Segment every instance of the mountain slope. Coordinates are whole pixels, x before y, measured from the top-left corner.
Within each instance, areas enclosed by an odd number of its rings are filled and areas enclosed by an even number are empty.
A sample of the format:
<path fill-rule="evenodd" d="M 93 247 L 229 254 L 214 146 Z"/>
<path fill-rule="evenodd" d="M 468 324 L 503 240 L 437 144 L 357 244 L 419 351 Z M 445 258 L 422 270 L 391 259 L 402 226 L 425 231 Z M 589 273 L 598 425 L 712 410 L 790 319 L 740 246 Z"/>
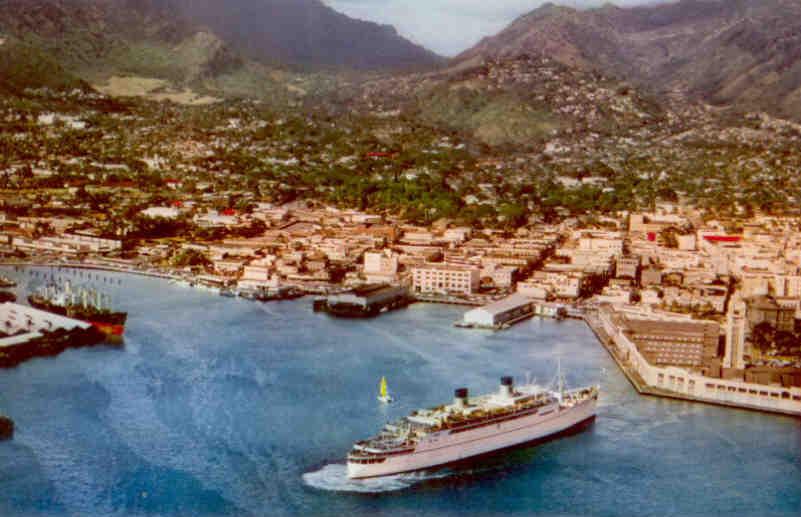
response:
<path fill-rule="evenodd" d="M 65 70 L 60 65 L 38 50 L 6 36 L 0 38 L 0 94 L 11 95 L 18 95 L 29 89 L 48 88 L 52 90 L 58 90 L 89 89 L 87 84 Z"/>
<path fill-rule="evenodd" d="M 498 35 L 486 39 L 454 59 L 457 64 L 478 63 L 487 58 L 506 58 L 529 54 L 544 54 L 568 65 L 614 73 L 663 92 L 677 92 L 715 104 L 763 110 L 782 116 L 801 119 L 801 3 L 794 0 L 683 0 L 677 3 L 635 8 L 620 8 L 609 5 L 596 9 L 581 11 L 549 4 L 519 18 Z"/>
<path fill-rule="evenodd" d="M 444 130 L 452 131 L 481 143 L 510 150 L 542 148 L 543 143 L 564 132 L 571 134 L 624 135 L 665 120 L 667 108 L 626 83 L 600 74 L 565 65 L 545 56 L 519 56 L 514 58 L 487 59 L 475 66 L 464 65 L 435 73 L 380 77 L 366 81 L 354 97 L 343 101 L 345 108 L 359 107 L 365 113 L 401 113 L 407 117 Z"/>
<path fill-rule="evenodd" d="M 354 19 L 336 11 L 317 0 L 228 0 L 224 2 L 217 0 L 152 0 L 177 11 L 191 20 L 209 27 L 252 58 L 260 60 L 275 60 L 286 63 L 309 66 L 345 67 L 357 69 L 410 68 L 429 67 L 442 63 L 442 58 L 400 36 L 393 27 Z"/>
<path fill-rule="evenodd" d="M 14 36 L 32 47 L 38 48 L 72 72 L 91 79 L 120 73 L 159 77 L 187 83 L 195 80 L 218 75 L 242 66 L 242 60 L 214 35 L 207 31 L 193 27 L 188 23 L 159 11 L 144 7 L 136 0 L 0 0 L 0 30 Z"/>

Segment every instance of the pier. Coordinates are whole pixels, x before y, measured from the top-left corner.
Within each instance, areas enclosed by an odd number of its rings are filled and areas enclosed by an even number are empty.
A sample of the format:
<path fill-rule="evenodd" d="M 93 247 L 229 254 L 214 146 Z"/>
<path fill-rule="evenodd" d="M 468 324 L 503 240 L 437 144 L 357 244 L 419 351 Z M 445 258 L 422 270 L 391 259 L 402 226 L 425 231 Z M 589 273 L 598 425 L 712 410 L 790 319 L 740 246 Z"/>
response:
<path fill-rule="evenodd" d="M 605 324 L 600 310 L 586 313 L 584 320 L 635 389 L 639 394 L 772 413 L 779 413 L 794 416 L 801 416 L 801 388 L 792 388 L 741 382 L 743 381 L 708 377 L 681 368 L 671 367 L 658 367 L 650 365 L 631 342 L 623 335 L 622 331 L 610 332 L 608 320 Z M 649 382 L 645 375 L 654 380 Z"/>
<path fill-rule="evenodd" d="M 381 313 L 408 306 L 413 300 L 404 287 L 394 287 L 387 284 L 375 284 L 361 287 L 343 293 L 330 295 L 324 298 L 319 298 L 314 301 L 313 307 L 315 311 L 323 311 L 336 316 L 347 317 L 374 317 Z"/>
<path fill-rule="evenodd" d="M 464 314 L 462 319 L 454 323 L 454 326 L 461 328 L 471 328 L 497 330 L 507 329 L 518 323 L 535 316 L 552 318 L 561 320 L 569 316 L 567 309 L 560 304 L 537 301 L 519 294 L 513 294 L 507 297 L 484 306 L 471 310 Z"/>
<path fill-rule="evenodd" d="M 0 368 L 10 368 L 32 358 L 55 356 L 67 349 L 98 345 L 106 341 L 106 336 L 90 324 L 27 306 L 13 303 L 5 303 L 0 306 L 0 336 Z"/>

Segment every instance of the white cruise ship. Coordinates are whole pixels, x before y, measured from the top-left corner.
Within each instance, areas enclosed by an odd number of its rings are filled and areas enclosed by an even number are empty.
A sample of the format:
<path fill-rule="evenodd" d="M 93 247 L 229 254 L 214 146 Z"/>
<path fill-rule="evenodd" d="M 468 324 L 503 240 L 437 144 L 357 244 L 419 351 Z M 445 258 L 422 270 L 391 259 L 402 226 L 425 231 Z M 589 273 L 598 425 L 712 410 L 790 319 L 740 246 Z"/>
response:
<path fill-rule="evenodd" d="M 397 422 L 388 425 L 375 437 L 355 443 L 348 456 L 347 471 L 349 479 L 360 479 L 391 475 L 427 469 L 543 439 L 589 423 L 595 418 L 599 385 L 565 391 L 561 386 L 553 392 L 532 384 L 515 388 L 512 377 L 502 377 L 499 392 L 469 399 L 466 387 L 455 390 L 455 398 L 452 404 L 416 411 Z"/>

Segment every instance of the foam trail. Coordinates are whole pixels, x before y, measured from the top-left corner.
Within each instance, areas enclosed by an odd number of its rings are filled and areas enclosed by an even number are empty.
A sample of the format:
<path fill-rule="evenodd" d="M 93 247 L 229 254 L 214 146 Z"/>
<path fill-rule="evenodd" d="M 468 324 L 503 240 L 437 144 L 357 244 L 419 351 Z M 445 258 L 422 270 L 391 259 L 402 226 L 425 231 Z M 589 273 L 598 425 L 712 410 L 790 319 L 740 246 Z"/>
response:
<path fill-rule="evenodd" d="M 347 478 L 347 467 L 343 464 L 329 464 L 316 471 L 307 473 L 302 476 L 305 484 L 316 489 L 329 491 L 363 493 L 376 493 L 398 491 L 408 488 L 417 483 L 427 480 L 440 478 L 449 475 L 446 471 L 441 471 L 434 473 L 421 472 L 361 480 L 355 480 Z"/>

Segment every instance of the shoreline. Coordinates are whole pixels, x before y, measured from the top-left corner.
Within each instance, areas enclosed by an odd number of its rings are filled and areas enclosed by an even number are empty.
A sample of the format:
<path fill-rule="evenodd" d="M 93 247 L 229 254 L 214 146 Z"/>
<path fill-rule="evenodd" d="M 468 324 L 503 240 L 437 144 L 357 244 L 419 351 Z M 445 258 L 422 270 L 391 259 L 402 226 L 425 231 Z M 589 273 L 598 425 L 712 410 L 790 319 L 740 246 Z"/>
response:
<path fill-rule="evenodd" d="M 713 400 L 651 387 L 635 372 L 628 368 L 616 352 L 616 348 L 610 345 L 611 338 L 597 325 L 593 324 L 592 315 L 586 314 L 581 318 L 595 335 L 597 340 L 612 358 L 616 364 L 639 395 L 671 399 L 679 401 L 692 402 L 764 413 L 768 414 L 789 416 L 799 418 L 798 414 L 786 411 L 769 409 L 753 405 L 742 404 Z M 74 263 L 70 262 L 57 264 L 28 261 L 17 261 L 15 262 L 0 262 L 0 266 L 13 267 L 46 267 L 101 271 L 134 275 L 165 280 L 185 280 L 185 277 L 175 274 L 146 271 L 133 268 L 126 268 L 100 264 Z M 443 299 L 437 300 L 435 296 L 415 297 L 414 303 L 425 303 L 468 306 L 477 306 L 481 303 L 462 301 L 456 302 L 451 299 Z"/>
<path fill-rule="evenodd" d="M 134 268 L 116 267 L 112 265 L 87 263 L 83 262 L 65 262 L 53 263 L 29 261 L 0 261 L 0 267 L 23 267 L 56 268 L 74 269 L 126 274 L 172 281 L 192 281 L 191 277 L 173 273 L 148 271 Z M 479 307 L 491 302 L 487 300 L 468 300 L 457 298 L 423 294 L 425 295 L 412 295 L 413 303 L 425 303 L 472 307 Z M 325 292 L 318 289 L 310 289 L 304 285 L 289 285 L 304 292 L 303 296 L 321 295 Z M 326 289 L 336 289 L 342 287 L 331 285 Z"/>
<path fill-rule="evenodd" d="M 629 382 L 641 396 L 670 399 L 677 401 L 691 402 L 756 412 L 767 414 L 787 416 L 797 418 L 801 418 L 799 414 L 781 410 L 765 408 L 760 406 L 720 401 L 654 388 L 649 385 L 635 372 L 626 366 L 622 358 L 618 356 L 616 348 L 610 344 L 611 339 L 602 328 L 593 324 L 591 316 L 585 314 L 584 321 L 596 337 L 598 341 L 612 358 L 618 367 L 624 374 Z"/>
<path fill-rule="evenodd" d="M 30 261 L 16 261 L 14 262 L 0 262 L 0 267 L 40 267 L 59 268 L 91 270 L 118 273 L 134 275 L 167 280 L 179 280 L 184 278 L 179 275 L 141 270 L 133 268 L 114 267 L 109 265 L 78 263 L 69 262 L 65 263 L 42 263 Z"/>

